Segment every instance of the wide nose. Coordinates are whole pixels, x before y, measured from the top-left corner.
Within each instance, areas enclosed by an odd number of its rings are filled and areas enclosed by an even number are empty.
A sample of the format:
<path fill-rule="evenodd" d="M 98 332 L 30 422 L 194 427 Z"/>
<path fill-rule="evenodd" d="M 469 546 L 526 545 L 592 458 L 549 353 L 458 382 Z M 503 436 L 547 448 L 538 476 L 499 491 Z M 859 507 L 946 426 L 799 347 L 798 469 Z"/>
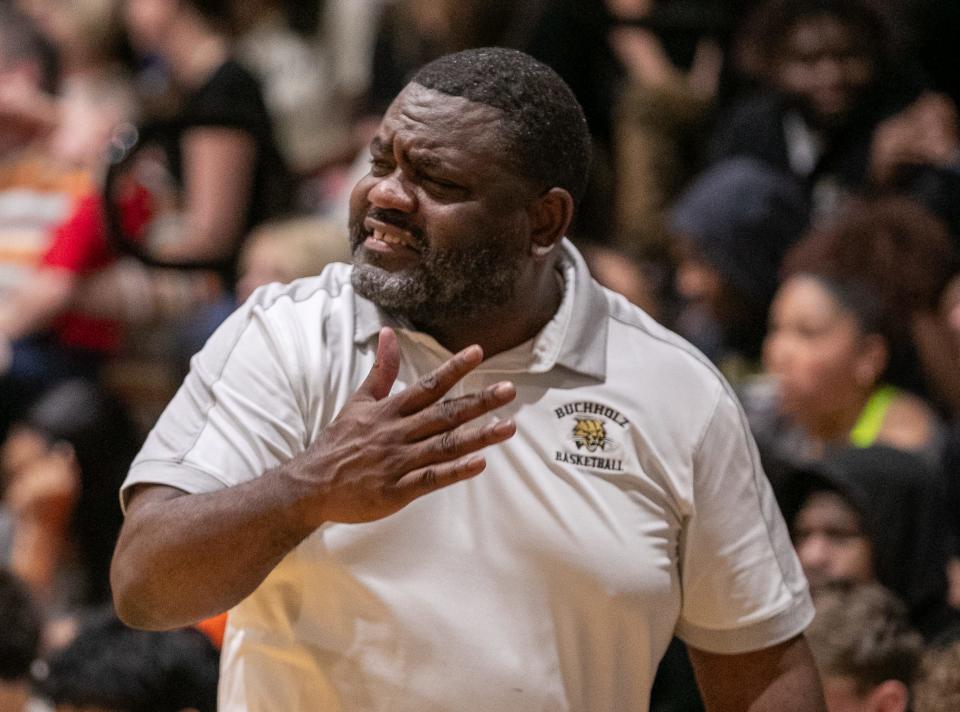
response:
<path fill-rule="evenodd" d="M 825 55 L 818 60 L 815 65 L 817 82 L 821 88 L 835 88 L 841 86 L 845 83 L 846 75 L 843 57 L 831 55 Z"/>
<path fill-rule="evenodd" d="M 827 537 L 814 533 L 806 536 L 797 544 L 796 550 L 803 569 L 809 578 L 818 578 L 824 576 L 829 571 L 830 555 L 830 545 Z"/>
<path fill-rule="evenodd" d="M 370 190 L 368 194 L 368 200 L 373 206 L 387 210 L 395 210 L 406 213 L 415 212 L 417 205 L 416 197 L 411 186 L 401 170 L 397 168 L 387 175 L 380 177 Z"/>

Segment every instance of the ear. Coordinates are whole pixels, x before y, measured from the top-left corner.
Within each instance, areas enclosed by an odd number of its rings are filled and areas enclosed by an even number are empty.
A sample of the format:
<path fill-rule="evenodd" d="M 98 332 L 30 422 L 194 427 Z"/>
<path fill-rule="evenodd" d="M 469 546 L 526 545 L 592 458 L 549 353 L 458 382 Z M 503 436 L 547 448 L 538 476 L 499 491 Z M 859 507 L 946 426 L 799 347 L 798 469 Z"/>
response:
<path fill-rule="evenodd" d="M 863 339 L 860 352 L 855 365 L 854 376 L 858 385 L 865 388 L 873 386 L 880 378 L 887 366 L 889 358 L 889 349 L 885 339 L 878 334 L 867 334 Z"/>
<path fill-rule="evenodd" d="M 572 220 L 574 208 L 574 201 L 569 192 L 564 189 L 556 187 L 549 190 L 534 201 L 529 208 L 530 226 L 531 254 L 536 259 L 544 259 L 555 249 L 565 234 Z"/>
<path fill-rule="evenodd" d="M 909 693 L 907 686 L 899 680 L 885 680 L 869 692 L 866 698 L 864 708 L 868 712 L 904 712 L 908 709 Z"/>

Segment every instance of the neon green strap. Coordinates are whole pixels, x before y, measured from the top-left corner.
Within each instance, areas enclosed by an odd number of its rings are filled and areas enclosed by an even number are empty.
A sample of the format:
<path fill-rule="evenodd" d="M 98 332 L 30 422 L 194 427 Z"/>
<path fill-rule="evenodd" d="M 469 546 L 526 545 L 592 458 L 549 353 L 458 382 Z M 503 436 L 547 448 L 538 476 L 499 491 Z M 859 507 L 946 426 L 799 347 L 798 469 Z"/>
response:
<path fill-rule="evenodd" d="M 875 390 L 865 405 L 856 423 L 850 432 L 849 439 L 852 445 L 859 448 L 865 448 L 874 444 L 879 433 L 889 407 L 898 392 L 895 387 L 887 385 Z"/>

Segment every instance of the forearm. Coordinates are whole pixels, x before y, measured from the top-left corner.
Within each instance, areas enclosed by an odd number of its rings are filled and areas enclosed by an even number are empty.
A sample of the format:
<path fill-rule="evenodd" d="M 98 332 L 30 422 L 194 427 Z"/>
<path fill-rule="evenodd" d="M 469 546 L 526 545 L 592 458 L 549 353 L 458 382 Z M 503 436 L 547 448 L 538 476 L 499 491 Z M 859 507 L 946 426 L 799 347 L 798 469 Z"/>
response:
<path fill-rule="evenodd" d="M 749 712 L 825 712 L 826 708 L 818 675 L 811 658 L 803 663 L 798 662 L 782 670 L 769 684 L 766 688 L 750 705 Z M 724 708 L 718 708 L 722 712 Z"/>
<path fill-rule="evenodd" d="M 413 500 L 475 476 L 485 468 L 485 459 L 476 452 L 514 436 L 516 426 L 510 418 L 491 423 L 473 422 L 516 398 L 513 383 L 505 382 L 457 398 L 441 400 L 457 382 L 480 363 L 484 352 L 477 346 L 468 347 L 397 394 L 389 394 L 399 371 L 399 348 L 395 332 L 385 327 L 380 334 L 376 361 L 367 376 L 323 433 L 299 455 L 245 483 L 208 494 L 189 495 L 171 487 L 143 485 L 132 494 L 112 565 L 111 580 L 117 612 L 125 622 L 136 627 L 158 629 L 178 627 L 227 610 L 252 593 L 289 551 L 325 521 L 352 524 L 375 521 L 397 512 Z"/>
<path fill-rule="evenodd" d="M 235 252 L 245 227 L 245 220 L 253 194 L 253 177 L 256 167 L 257 145 L 252 135 L 243 130 L 215 127 L 202 127 L 189 130 L 181 137 L 181 149 L 184 161 L 184 207 L 179 235 L 174 235 L 160 249 L 161 254 L 172 259 L 193 260 L 224 260 Z"/>
<path fill-rule="evenodd" d="M 690 656 L 703 697 L 707 712 L 824 712 L 826 708 L 817 671 L 807 643 L 801 635 L 791 640 L 763 650 L 737 655 L 718 655 L 689 648 Z"/>
<path fill-rule="evenodd" d="M 174 489 L 152 487 L 136 494 L 119 538 L 110 574 L 116 607 L 121 618 L 133 627 L 152 629 L 173 629 L 228 610 L 253 592 L 286 555 L 313 530 L 299 515 L 298 500 L 276 470 L 247 483 L 209 494 L 186 495 Z"/>

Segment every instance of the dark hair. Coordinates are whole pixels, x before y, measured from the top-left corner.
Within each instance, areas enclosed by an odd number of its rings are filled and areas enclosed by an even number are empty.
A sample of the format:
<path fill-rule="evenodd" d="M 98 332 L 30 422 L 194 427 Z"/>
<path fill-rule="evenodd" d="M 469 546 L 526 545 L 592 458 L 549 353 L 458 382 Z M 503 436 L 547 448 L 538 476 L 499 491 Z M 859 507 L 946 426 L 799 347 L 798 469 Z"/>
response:
<path fill-rule="evenodd" d="M 218 29 L 225 30 L 232 30 L 234 22 L 234 4 L 233 0 L 185 0 L 186 4 L 201 16 L 212 26 Z"/>
<path fill-rule="evenodd" d="M 794 247 L 786 257 L 784 266 L 786 273 L 810 272 L 842 281 L 857 279 L 869 283 L 889 309 L 900 315 L 936 308 L 943 288 L 950 279 L 954 264 L 952 243 L 944 223 L 918 203 L 904 197 L 887 197 L 853 202 L 832 225 L 812 233 Z"/>
<path fill-rule="evenodd" d="M 793 527 L 812 493 L 823 490 L 835 492 L 860 515 L 860 531 L 870 540 L 875 580 L 897 595 L 906 604 L 914 627 L 928 639 L 938 636 L 958 619 L 946 602 L 948 585 L 946 571 L 950 550 L 948 515 L 942 474 L 937 466 L 918 454 L 883 445 L 874 445 L 866 448 L 846 447 L 829 453 L 820 461 L 787 468 L 777 474 L 774 486 L 784 519 Z"/>
<path fill-rule="evenodd" d="M 886 339 L 891 353 L 890 375 L 910 383 L 909 372 L 914 368 L 910 327 L 914 313 L 935 309 L 954 268 L 953 248 L 944 223 L 916 202 L 900 196 L 853 201 L 834 223 L 807 235 L 790 250 L 784 259 L 783 278 L 802 273 L 816 277 L 846 309 L 854 315 L 865 333 L 878 333 Z"/>
<path fill-rule="evenodd" d="M 879 69 L 890 65 L 901 48 L 902 40 L 896 31 L 896 24 L 889 14 L 889 10 L 874 0 L 771 0 L 759 10 L 756 21 L 757 45 L 766 61 L 773 61 L 783 47 L 784 37 L 800 23 L 808 19 L 825 15 L 833 17 L 855 28 L 863 44 L 873 55 Z"/>
<path fill-rule="evenodd" d="M 569 87 L 555 71 L 525 53 L 510 49 L 490 47 L 468 50 L 444 56 L 428 64 L 418 71 L 411 81 L 423 87 L 495 108 L 503 114 L 502 126 L 509 143 L 509 151 L 520 174 L 545 190 L 556 186 L 567 190 L 578 203 L 586 188 L 590 158 L 590 137 L 584 113 Z"/>
<path fill-rule="evenodd" d="M 189 629 L 161 632 L 135 630 L 127 627 L 110 611 L 96 614 L 85 623 L 74 640 L 50 659 L 48 676 L 39 685 L 39 693 L 56 705 L 90 706 L 130 712 L 178 712 L 185 708 L 194 708 L 202 712 L 215 712 L 218 677 L 218 655 L 209 640 L 197 630 Z"/>
<path fill-rule="evenodd" d="M 915 674 L 922 647 L 922 637 L 910 627 L 906 606 L 891 592 L 878 584 L 854 584 L 837 582 L 818 589 L 815 598 L 816 615 L 806 634 L 821 675 L 849 677 L 854 681 L 859 694 L 863 695 L 886 680 L 898 680 L 909 686 Z"/>
<path fill-rule="evenodd" d="M 740 156 L 718 162 L 699 174 L 676 200 L 670 212 L 670 226 L 673 233 L 680 235 L 737 290 L 766 309 L 778 286 L 776 276 L 785 253 L 802 236 L 809 222 L 810 205 L 800 185 L 794 178 L 755 158 Z"/>
<path fill-rule="evenodd" d="M 41 620 L 39 612 L 25 584 L 7 569 L 0 567 L 0 680 L 13 681 L 28 679 L 31 665 L 39 651 L 41 628 Z"/>

